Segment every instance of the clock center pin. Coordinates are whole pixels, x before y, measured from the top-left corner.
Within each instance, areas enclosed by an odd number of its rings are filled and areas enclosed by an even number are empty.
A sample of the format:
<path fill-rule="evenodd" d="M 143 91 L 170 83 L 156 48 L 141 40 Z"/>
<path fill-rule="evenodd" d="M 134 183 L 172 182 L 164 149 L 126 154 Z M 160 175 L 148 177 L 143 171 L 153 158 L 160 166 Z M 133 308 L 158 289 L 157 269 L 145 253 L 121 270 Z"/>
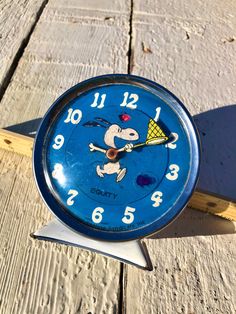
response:
<path fill-rule="evenodd" d="M 114 160 L 116 159 L 118 154 L 118 150 L 114 148 L 109 148 L 111 149 L 108 149 L 106 153 L 106 157 L 110 160 Z"/>

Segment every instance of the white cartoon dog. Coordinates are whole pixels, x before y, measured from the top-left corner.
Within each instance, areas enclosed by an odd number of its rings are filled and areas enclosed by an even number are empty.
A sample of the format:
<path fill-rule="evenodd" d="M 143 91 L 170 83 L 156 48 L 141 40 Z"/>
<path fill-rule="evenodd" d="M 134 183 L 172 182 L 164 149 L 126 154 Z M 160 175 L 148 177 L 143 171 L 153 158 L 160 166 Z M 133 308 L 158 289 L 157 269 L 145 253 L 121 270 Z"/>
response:
<path fill-rule="evenodd" d="M 107 129 L 104 135 L 104 141 L 107 146 L 109 146 L 108 150 L 96 146 L 92 143 L 90 143 L 89 146 L 90 151 L 98 151 L 104 153 L 110 160 L 114 159 L 114 162 L 110 161 L 106 163 L 106 164 L 102 166 L 98 165 L 96 168 L 97 175 L 103 178 L 105 174 L 111 175 L 112 174 L 117 174 L 116 182 L 121 181 L 124 177 L 127 171 L 127 168 L 121 168 L 120 162 L 115 158 L 117 152 L 122 151 L 131 152 L 134 144 L 128 143 L 120 150 L 116 148 L 115 142 L 115 138 L 123 139 L 129 141 L 135 141 L 139 139 L 139 135 L 137 131 L 132 128 L 127 128 L 123 129 L 117 124 L 112 124 L 106 120 L 102 118 L 95 118 L 96 121 L 89 121 L 83 125 L 89 127 L 103 127 Z M 112 156 L 110 155 L 114 154 L 114 158 L 110 158 Z"/>

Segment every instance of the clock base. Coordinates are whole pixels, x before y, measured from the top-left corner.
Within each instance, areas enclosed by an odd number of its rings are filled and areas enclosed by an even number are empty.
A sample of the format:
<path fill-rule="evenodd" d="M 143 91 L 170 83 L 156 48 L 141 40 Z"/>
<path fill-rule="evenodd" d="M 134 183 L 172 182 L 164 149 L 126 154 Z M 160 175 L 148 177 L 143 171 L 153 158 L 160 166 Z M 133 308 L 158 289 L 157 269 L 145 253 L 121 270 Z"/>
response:
<path fill-rule="evenodd" d="M 65 225 L 61 223 L 58 219 L 55 218 L 39 230 L 30 235 L 39 240 L 51 241 L 68 245 L 75 246 L 101 254 L 118 260 L 124 263 L 130 264 L 149 271 L 153 269 L 151 261 L 145 244 L 138 239 L 136 240 L 121 242 L 117 242 L 99 241 L 85 236 L 72 230 Z"/>

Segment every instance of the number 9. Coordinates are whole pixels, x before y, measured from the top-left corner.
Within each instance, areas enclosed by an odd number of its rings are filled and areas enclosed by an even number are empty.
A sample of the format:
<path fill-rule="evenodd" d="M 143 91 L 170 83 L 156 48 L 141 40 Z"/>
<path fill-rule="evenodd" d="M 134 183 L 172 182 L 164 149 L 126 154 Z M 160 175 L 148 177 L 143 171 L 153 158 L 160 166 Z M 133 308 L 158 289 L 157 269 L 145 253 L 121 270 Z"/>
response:
<path fill-rule="evenodd" d="M 63 146 L 64 142 L 64 137 L 61 135 L 57 135 L 54 140 L 55 143 L 52 145 L 53 148 L 57 150 L 61 148 Z"/>

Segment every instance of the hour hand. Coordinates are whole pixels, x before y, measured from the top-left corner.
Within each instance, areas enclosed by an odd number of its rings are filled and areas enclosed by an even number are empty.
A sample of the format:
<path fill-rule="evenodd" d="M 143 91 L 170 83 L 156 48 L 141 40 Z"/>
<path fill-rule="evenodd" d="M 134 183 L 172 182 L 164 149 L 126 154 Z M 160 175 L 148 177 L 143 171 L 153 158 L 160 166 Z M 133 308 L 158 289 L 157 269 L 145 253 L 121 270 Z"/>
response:
<path fill-rule="evenodd" d="M 105 154 L 106 152 L 106 150 L 96 146 L 92 143 L 90 143 L 89 146 L 90 151 L 97 151 L 101 152 Z"/>

